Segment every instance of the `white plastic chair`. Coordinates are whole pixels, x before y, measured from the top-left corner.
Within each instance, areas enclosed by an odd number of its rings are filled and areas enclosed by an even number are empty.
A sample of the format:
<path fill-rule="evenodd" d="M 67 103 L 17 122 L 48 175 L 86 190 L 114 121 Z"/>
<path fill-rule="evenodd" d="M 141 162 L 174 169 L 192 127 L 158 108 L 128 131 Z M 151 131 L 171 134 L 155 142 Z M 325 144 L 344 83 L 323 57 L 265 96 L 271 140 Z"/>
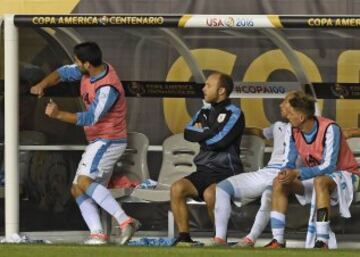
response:
<path fill-rule="evenodd" d="M 244 172 L 247 172 L 256 171 L 264 166 L 264 161 L 265 143 L 264 139 L 256 135 L 244 134 L 242 137 L 240 148 L 241 152 L 240 153 L 240 157 L 243 166 Z"/>
<path fill-rule="evenodd" d="M 180 134 L 176 134 L 169 137 L 163 142 L 163 158 L 158 180 L 158 185 L 153 189 L 134 189 L 130 196 L 131 197 L 125 201 L 154 202 L 166 202 L 170 201 L 170 186 L 176 181 L 187 175 L 188 175 L 196 170 L 193 160 L 200 150 L 199 144 L 186 141 L 182 133 Z"/>
<path fill-rule="evenodd" d="M 129 132 L 127 137 L 128 142 L 126 150 L 124 154 L 120 158 L 114 169 L 113 175 L 127 176 L 131 180 L 135 180 L 142 181 L 149 178 L 149 174 L 147 162 L 147 155 L 149 144 L 149 140 L 146 135 L 138 132 Z M 105 211 L 101 210 L 101 219 L 104 230 L 105 233 L 110 234 L 111 232 L 111 227 L 112 217 Z M 110 190 L 115 199 L 122 198 L 130 194 L 134 190 L 130 188 L 114 188 Z"/>

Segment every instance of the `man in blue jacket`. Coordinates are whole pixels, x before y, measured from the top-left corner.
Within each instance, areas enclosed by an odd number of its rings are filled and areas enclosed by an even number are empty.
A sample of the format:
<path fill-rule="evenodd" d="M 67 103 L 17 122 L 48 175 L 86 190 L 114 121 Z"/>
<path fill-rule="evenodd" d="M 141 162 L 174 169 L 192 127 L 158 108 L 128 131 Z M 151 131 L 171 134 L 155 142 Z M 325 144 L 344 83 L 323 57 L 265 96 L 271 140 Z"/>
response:
<path fill-rule="evenodd" d="M 240 143 L 245 125 L 244 115 L 240 109 L 231 103 L 229 97 L 234 87 L 232 77 L 218 72 L 214 72 L 208 77 L 203 89 L 204 99 L 209 105 L 204 107 L 196 113 L 192 120 L 185 129 L 184 134 L 185 139 L 192 142 L 198 142 L 200 145 L 200 153 L 193 159 L 198 170 L 174 183 L 171 188 L 171 206 L 178 229 L 179 235 L 176 241 L 176 245 L 192 245 L 196 243 L 191 239 L 189 232 L 188 213 L 186 202 L 186 198 L 193 198 L 196 200 L 205 201 L 207 205 L 209 215 L 212 221 L 214 220 L 215 190 L 216 183 L 221 181 L 242 171 L 242 167 L 240 159 Z"/>

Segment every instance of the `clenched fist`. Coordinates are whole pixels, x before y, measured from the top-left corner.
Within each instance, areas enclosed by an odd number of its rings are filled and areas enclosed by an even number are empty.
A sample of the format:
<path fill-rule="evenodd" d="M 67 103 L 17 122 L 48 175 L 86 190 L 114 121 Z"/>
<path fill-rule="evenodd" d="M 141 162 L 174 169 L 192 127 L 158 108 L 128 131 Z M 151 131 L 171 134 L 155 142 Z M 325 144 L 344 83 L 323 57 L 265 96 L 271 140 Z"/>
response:
<path fill-rule="evenodd" d="M 56 103 L 51 100 L 53 99 L 50 99 L 50 101 L 47 105 L 45 110 L 45 114 L 51 118 L 57 118 L 57 117 L 59 114 L 59 109 Z"/>
<path fill-rule="evenodd" d="M 36 86 L 31 87 L 30 92 L 31 94 L 36 95 L 40 98 L 41 97 L 44 95 L 44 91 L 45 85 L 41 82 L 35 85 Z"/>

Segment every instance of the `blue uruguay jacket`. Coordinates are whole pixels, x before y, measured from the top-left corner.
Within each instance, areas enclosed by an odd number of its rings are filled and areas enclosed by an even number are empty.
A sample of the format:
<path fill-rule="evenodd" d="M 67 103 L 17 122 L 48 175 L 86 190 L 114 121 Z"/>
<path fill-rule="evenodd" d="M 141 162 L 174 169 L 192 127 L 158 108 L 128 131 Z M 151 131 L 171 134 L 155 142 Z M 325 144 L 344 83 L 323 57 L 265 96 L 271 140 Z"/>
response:
<path fill-rule="evenodd" d="M 200 145 L 200 153 L 193 159 L 199 171 L 209 171 L 234 175 L 243 171 L 242 165 L 240 159 L 240 144 L 245 125 L 245 120 L 244 115 L 241 110 L 227 99 L 219 103 L 213 104 L 209 107 L 204 107 L 194 115 L 192 120 L 185 129 L 184 134 L 185 139 L 192 142 L 198 142 Z M 195 123 L 200 123 L 203 128 L 196 128 Z"/>

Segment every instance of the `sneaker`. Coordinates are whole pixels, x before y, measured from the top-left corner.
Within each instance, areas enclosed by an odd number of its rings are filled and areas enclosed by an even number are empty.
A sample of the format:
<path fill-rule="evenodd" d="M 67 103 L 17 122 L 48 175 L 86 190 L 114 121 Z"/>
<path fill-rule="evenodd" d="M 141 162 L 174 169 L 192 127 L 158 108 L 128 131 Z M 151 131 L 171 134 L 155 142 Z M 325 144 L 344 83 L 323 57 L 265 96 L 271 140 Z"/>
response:
<path fill-rule="evenodd" d="M 124 222 L 121 225 L 120 223 L 121 234 L 120 238 L 118 242 L 120 245 L 124 245 L 129 241 L 136 231 L 138 231 L 141 226 L 141 223 L 137 220 L 133 218 L 130 218 Z"/>
<path fill-rule="evenodd" d="M 207 246 L 216 247 L 221 247 L 228 246 L 227 242 L 223 239 L 218 237 L 213 237 L 215 238 L 212 238 L 210 242 Z"/>
<path fill-rule="evenodd" d="M 324 249 L 328 249 L 328 244 L 320 240 L 317 240 L 315 243 L 314 249 L 315 248 Z"/>
<path fill-rule="evenodd" d="M 108 240 L 108 236 L 106 234 L 102 233 L 91 233 L 89 237 L 90 238 L 85 241 L 84 240 L 84 244 L 89 245 L 101 245 L 106 244 Z"/>
<path fill-rule="evenodd" d="M 273 239 L 271 242 L 264 246 L 265 248 L 276 249 L 281 248 L 285 248 L 286 244 L 284 241 L 284 244 L 279 243 L 276 239 Z"/>
<path fill-rule="evenodd" d="M 186 240 L 179 238 L 177 238 L 173 244 L 172 246 L 181 247 L 197 247 L 204 246 L 204 244 L 198 241 L 195 241 L 190 238 L 191 239 L 186 239 Z"/>
<path fill-rule="evenodd" d="M 232 246 L 232 247 L 243 248 L 250 248 L 254 247 L 255 243 L 256 242 L 247 237 L 243 237 L 245 238 L 242 238 L 239 242 Z"/>

